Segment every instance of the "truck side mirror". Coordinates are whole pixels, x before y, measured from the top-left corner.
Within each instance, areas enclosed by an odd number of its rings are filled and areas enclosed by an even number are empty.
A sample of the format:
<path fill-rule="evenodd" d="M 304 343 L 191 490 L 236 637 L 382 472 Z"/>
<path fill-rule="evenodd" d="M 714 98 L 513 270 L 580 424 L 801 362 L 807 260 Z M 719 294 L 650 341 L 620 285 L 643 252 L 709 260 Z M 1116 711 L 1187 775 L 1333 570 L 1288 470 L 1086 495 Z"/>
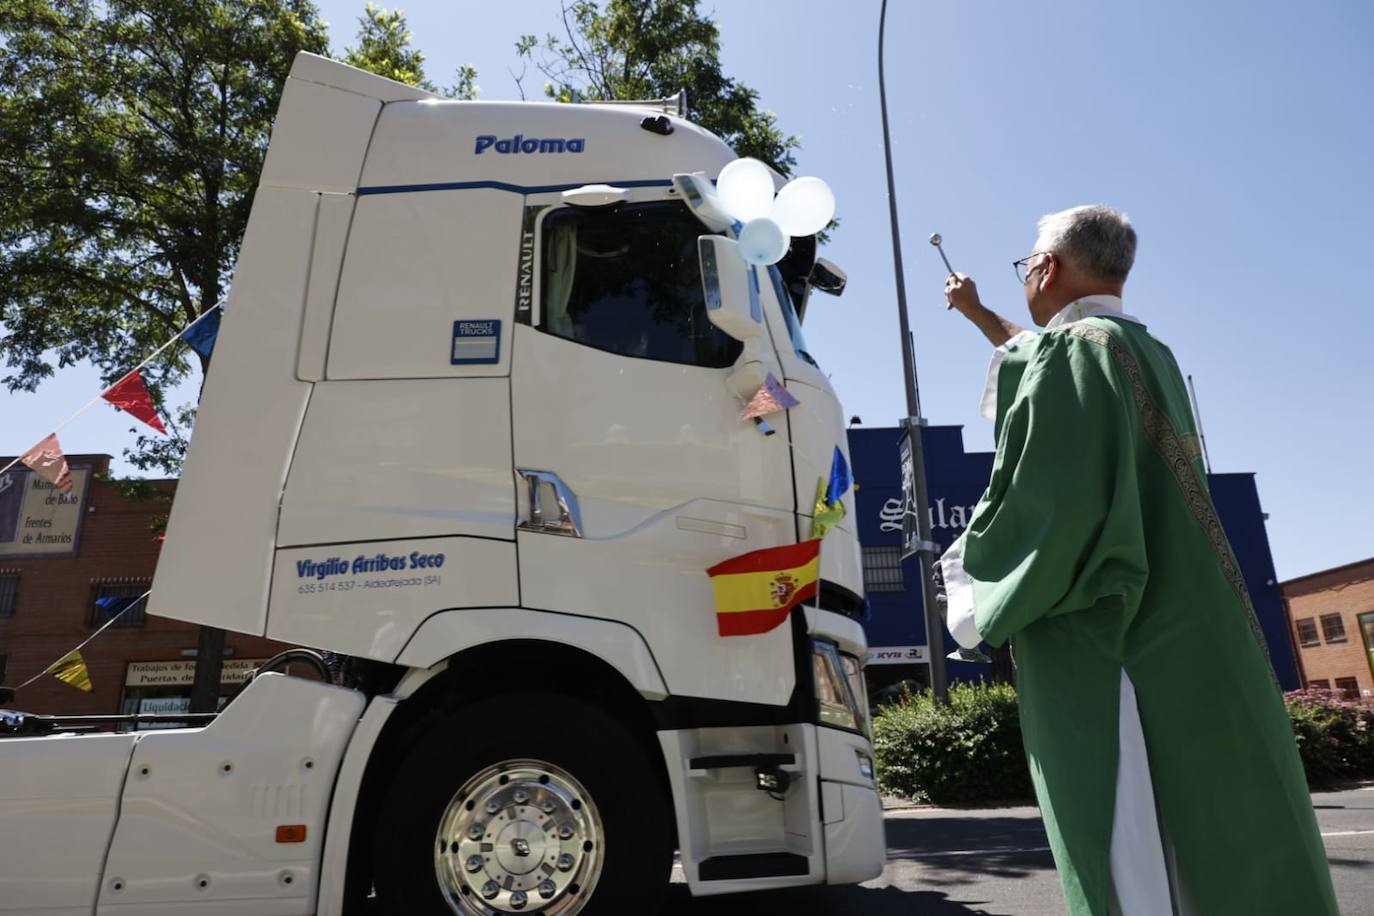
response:
<path fill-rule="evenodd" d="M 735 241 L 718 235 L 703 235 L 698 238 L 700 265 L 707 315 L 711 322 L 726 334 L 739 342 L 763 335 L 762 310 L 754 307 L 759 298 L 751 292 L 750 267 L 737 252 Z"/>
<path fill-rule="evenodd" d="M 847 275 L 839 266 L 821 257 L 816 261 L 811 273 L 810 280 L 812 288 L 831 295 L 841 296 L 847 283 Z"/>

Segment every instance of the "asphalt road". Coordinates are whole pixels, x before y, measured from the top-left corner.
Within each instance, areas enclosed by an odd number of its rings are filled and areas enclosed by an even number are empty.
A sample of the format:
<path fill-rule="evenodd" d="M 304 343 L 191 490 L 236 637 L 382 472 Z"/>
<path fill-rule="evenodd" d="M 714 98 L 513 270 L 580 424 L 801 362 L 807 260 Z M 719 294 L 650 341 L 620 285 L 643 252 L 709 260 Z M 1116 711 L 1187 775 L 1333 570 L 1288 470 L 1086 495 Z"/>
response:
<path fill-rule="evenodd" d="M 668 911 L 673 916 L 805 916 L 809 914 L 891 916 L 1064 916 L 1063 899 L 1038 811 L 1032 807 L 988 809 L 913 809 L 889 811 L 885 818 L 889 860 L 882 877 L 857 887 L 808 888 L 692 900 L 681 883 L 674 886 Z M 1341 792 L 1313 794 L 1313 803 L 1326 846 L 1342 916 L 1374 916 L 1374 786 Z"/>

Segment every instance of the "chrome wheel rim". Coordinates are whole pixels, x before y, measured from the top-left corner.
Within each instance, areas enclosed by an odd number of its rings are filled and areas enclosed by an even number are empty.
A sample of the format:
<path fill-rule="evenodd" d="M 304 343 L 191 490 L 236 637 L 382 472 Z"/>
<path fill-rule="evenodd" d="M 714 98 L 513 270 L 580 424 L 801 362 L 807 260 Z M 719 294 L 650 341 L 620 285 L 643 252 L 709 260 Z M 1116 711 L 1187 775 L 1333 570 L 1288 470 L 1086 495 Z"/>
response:
<path fill-rule="evenodd" d="M 453 796 L 440 818 L 433 849 L 436 878 L 451 909 L 460 916 L 494 916 L 521 913 L 572 916 L 584 907 L 600 875 L 604 858 L 604 830 L 598 808 L 575 777 L 555 765 L 535 760 L 509 760 L 490 766 L 469 779 Z"/>

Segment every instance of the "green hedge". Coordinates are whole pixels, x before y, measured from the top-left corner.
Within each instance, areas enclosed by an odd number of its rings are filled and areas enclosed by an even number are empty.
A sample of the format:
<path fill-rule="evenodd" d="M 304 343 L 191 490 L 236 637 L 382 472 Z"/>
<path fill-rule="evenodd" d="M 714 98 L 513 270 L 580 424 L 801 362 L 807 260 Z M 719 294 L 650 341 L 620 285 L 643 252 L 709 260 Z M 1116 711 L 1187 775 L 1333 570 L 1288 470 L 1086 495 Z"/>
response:
<path fill-rule="evenodd" d="M 958 685 L 949 688 L 949 706 L 936 706 L 929 691 L 903 694 L 897 701 L 877 708 L 873 721 L 874 743 L 880 785 L 883 792 L 935 804 L 968 804 L 1032 799 L 1033 792 L 1024 756 L 1015 690 L 1009 685 Z M 1374 708 L 1342 699 L 1338 693 L 1322 689 L 1286 693 L 1285 700 L 1310 786 L 1319 787 L 1350 780 L 1374 778 Z"/>
<path fill-rule="evenodd" d="M 873 722 L 875 754 L 881 788 L 887 793 L 936 804 L 959 804 L 1030 799 L 1033 793 L 1023 751 L 1015 689 L 1008 685 L 956 685 L 949 687 L 949 706 L 936 706 L 929 691 L 909 693 L 877 710 Z"/>

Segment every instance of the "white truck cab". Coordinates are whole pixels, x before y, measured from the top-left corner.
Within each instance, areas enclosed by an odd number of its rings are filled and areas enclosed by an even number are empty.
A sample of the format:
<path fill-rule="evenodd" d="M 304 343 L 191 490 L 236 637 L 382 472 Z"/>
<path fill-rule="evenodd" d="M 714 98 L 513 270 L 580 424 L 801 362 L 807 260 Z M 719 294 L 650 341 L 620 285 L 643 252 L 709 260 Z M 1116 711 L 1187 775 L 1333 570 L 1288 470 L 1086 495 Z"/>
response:
<path fill-rule="evenodd" d="M 855 528 L 844 520 L 823 540 L 819 597 L 770 633 L 719 637 L 707 568 L 733 556 L 806 538 L 817 484 L 846 443 L 840 403 L 802 340 L 800 318 L 816 258 L 814 240 L 797 240 L 785 261 L 766 269 L 717 262 L 729 235 L 701 191 L 735 155 L 717 137 L 682 119 L 622 106 L 449 101 L 309 54 L 298 56 L 283 95 L 151 593 L 149 613 L 327 650 L 349 659 L 349 687 L 263 672 L 208 725 L 128 734 L 10 738 L 0 742 L 0 913 L 345 914 L 374 897 L 384 913 L 652 913 L 676 851 L 693 895 L 865 880 L 881 873 L 884 846 L 862 679 L 862 576 Z M 761 426 L 739 419 L 740 407 L 770 372 L 801 402 Z"/>

